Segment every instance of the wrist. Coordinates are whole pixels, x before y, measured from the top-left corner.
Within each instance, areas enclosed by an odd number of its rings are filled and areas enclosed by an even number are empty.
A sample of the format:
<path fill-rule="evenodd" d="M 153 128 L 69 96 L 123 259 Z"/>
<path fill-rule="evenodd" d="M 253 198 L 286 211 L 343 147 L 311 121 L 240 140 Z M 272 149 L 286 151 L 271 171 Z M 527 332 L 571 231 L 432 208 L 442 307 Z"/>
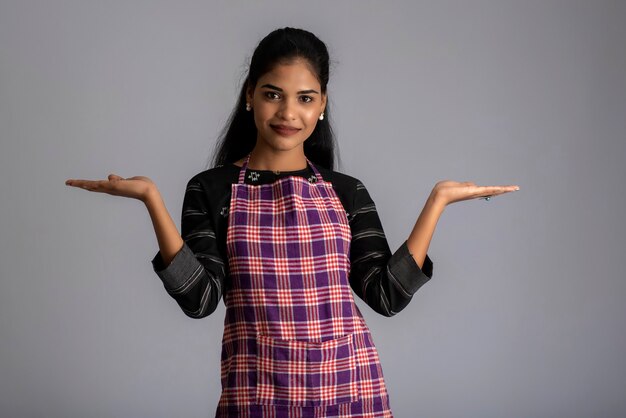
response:
<path fill-rule="evenodd" d="M 153 205 L 154 203 L 159 201 L 161 198 L 160 194 L 156 186 L 152 185 L 147 189 L 147 190 L 141 199 L 142 202 L 147 206 Z"/>
<path fill-rule="evenodd" d="M 441 196 L 437 191 L 438 190 L 433 189 L 427 200 L 426 205 L 432 207 L 439 212 L 443 212 L 446 206 L 447 206 L 447 202 Z"/>

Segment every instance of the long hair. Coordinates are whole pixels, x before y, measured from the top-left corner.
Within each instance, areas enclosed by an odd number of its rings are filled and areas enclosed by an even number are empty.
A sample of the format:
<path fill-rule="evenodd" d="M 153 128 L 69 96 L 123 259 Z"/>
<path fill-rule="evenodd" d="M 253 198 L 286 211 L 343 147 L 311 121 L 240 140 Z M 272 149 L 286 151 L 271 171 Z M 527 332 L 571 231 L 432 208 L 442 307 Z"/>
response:
<path fill-rule="evenodd" d="M 252 112 L 245 111 L 246 97 L 247 88 L 253 89 L 260 77 L 272 70 L 275 66 L 298 58 L 306 60 L 312 72 L 320 83 L 322 94 L 326 94 L 329 77 L 329 55 L 326 45 L 312 33 L 302 29 L 286 27 L 273 31 L 260 41 L 252 56 L 247 75 L 242 85 L 236 105 L 232 111 L 228 120 L 221 132 L 215 147 L 213 158 L 213 167 L 230 163 L 237 161 L 252 151 L 256 143 L 257 131 Z M 303 144 L 305 156 L 315 164 L 328 169 L 334 169 L 335 157 L 335 140 L 330 121 L 329 104 L 327 100 L 324 112 L 324 119 L 317 122 L 314 130 Z"/>

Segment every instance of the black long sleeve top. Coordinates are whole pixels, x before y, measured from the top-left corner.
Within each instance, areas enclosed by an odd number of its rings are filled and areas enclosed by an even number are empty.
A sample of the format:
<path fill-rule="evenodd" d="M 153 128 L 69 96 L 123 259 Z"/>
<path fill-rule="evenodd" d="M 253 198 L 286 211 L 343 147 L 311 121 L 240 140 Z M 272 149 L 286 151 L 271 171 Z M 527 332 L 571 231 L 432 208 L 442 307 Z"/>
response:
<path fill-rule="evenodd" d="M 187 316 L 194 318 L 202 318 L 212 313 L 229 287 L 228 264 L 226 249 L 226 236 L 232 184 L 237 182 L 240 167 L 231 163 L 209 169 L 195 175 L 187 182 L 181 217 L 181 233 L 184 243 L 169 265 L 165 267 L 159 250 L 151 261 L 155 272 L 162 281 L 167 292 L 176 301 Z M 346 211 L 351 230 L 350 260 L 351 264 L 349 282 L 354 292 L 378 313 L 391 317 L 407 306 L 415 292 L 432 277 L 433 263 L 427 254 L 421 269 L 408 250 L 406 239 L 392 255 L 374 203 L 363 183 L 354 177 L 335 171 L 318 167 L 323 179 L 331 183 Z M 247 170 L 246 184 L 266 184 L 288 175 L 302 176 L 312 182 L 317 180 L 308 164 L 306 169 L 277 173 L 267 170 Z"/>

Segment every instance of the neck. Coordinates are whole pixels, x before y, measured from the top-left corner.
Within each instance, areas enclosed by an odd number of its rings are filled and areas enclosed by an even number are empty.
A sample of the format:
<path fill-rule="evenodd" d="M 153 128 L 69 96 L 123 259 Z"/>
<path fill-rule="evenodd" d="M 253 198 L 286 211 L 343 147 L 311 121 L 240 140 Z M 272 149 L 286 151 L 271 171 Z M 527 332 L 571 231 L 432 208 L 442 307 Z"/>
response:
<path fill-rule="evenodd" d="M 301 170 L 307 167 L 306 158 L 302 147 L 286 151 L 280 151 L 263 149 L 258 146 L 255 146 L 251 153 L 248 165 L 249 168 L 255 170 L 269 170 L 277 172 L 292 171 L 296 171 Z"/>

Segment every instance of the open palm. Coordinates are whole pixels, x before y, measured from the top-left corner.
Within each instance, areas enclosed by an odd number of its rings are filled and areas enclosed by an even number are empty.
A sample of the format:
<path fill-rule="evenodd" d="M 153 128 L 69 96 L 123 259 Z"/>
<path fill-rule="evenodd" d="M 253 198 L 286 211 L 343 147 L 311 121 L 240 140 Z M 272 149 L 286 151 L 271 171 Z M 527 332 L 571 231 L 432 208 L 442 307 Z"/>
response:
<path fill-rule="evenodd" d="M 493 196 L 519 190 L 518 185 L 494 186 L 479 186 L 472 182 L 459 182 L 447 180 L 437 182 L 433 190 L 438 198 L 447 205 L 448 204 L 460 201 L 478 198 L 489 198 Z"/>
<path fill-rule="evenodd" d="M 95 180 L 73 179 L 69 179 L 64 183 L 69 186 L 78 187 L 90 191 L 137 199 L 144 201 L 155 185 L 153 181 L 149 178 L 144 176 L 136 176 L 128 178 L 123 178 L 114 174 L 110 174 L 107 180 Z"/>

